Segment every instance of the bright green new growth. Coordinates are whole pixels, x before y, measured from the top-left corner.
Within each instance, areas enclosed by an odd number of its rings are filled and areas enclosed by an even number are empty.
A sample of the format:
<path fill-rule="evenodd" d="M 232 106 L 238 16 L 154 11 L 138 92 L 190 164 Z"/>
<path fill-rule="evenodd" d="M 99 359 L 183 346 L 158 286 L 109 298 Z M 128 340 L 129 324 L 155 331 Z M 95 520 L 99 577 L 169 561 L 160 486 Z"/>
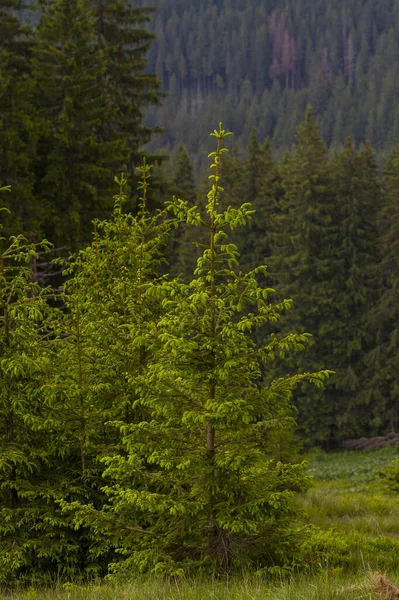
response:
<path fill-rule="evenodd" d="M 126 177 L 115 178 L 119 187 L 112 218 L 94 222 L 93 243 L 66 263 L 66 281 L 60 293 L 61 309 L 50 308 L 38 286 L 29 282 L 33 271 L 17 264 L 36 255 L 34 247 L 25 247 L 23 237 L 13 240 L 15 273 L 3 269 L 1 275 L 1 405 L 4 421 L 12 424 L 2 434 L 3 523 L 0 527 L 0 571 L 4 580 L 54 576 L 131 575 L 150 572 L 177 576 L 194 573 L 227 574 L 243 569 L 280 573 L 301 564 L 304 527 L 299 525 L 295 495 L 310 487 L 304 464 L 283 463 L 276 455 L 276 441 L 290 431 L 293 424 L 291 400 L 295 387 L 306 379 L 320 387 L 328 372 L 304 373 L 273 379 L 267 374 L 285 361 L 286 354 L 304 349 L 309 334 L 274 335 L 274 325 L 292 301 L 270 302 L 275 290 L 261 286 L 267 268 L 262 265 L 245 274 L 239 268 L 239 248 L 228 240 L 228 233 L 247 223 L 254 212 L 250 203 L 222 209 L 221 164 L 225 152 L 224 141 L 230 134 L 221 127 L 213 133 L 218 145 L 211 155 L 211 187 L 204 207 L 192 206 L 176 197 L 152 217 L 147 209 L 151 167 L 144 161 L 140 171 L 138 216 L 124 213 Z M 181 222 L 206 230 L 208 239 L 189 283 L 158 274 L 163 251 L 169 232 Z M 4 252 L 2 266 L 10 261 Z"/>
<path fill-rule="evenodd" d="M 20 236 L 9 241 L 1 238 L 0 311 L 0 412 L 4 426 L 0 434 L 1 454 L 0 582 L 49 581 L 49 577 L 86 577 L 105 573 L 114 545 L 99 542 L 94 528 L 76 527 L 70 512 L 62 509 L 74 502 L 93 505 L 100 511 L 104 501 L 101 457 L 113 455 L 120 447 L 119 435 L 106 423 L 117 419 L 127 423 L 144 419 L 134 408 L 135 396 L 128 387 L 126 375 L 141 367 L 146 350 L 140 340 L 140 328 L 152 311 L 159 312 L 157 301 L 142 303 L 141 294 L 145 279 L 155 276 L 166 234 L 174 222 L 165 211 L 152 218 L 145 213 L 149 168 L 143 164 L 142 209 L 138 219 L 123 212 L 125 177 L 116 178 L 119 188 L 113 216 L 108 221 L 96 222 L 92 245 L 67 262 L 65 273 L 68 277 L 59 297 L 63 310 L 51 309 L 46 301 L 49 291 L 32 282 L 33 262 L 38 257 L 36 247 Z"/>
<path fill-rule="evenodd" d="M 238 269 L 238 248 L 228 242 L 227 231 L 247 222 L 253 212 L 249 203 L 237 208 L 220 209 L 221 158 L 226 151 L 222 144 L 229 134 L 221 128 L 212 134 L 217 140 L 217 149 L 209 155 L 212 159 L 212 187 L 208 195 L 204 217 L 199 209 L 175 198 L 167 207 L 179 218 L 184 217 L 188 224 L 206 227 L 210 241 L 199 260 L 191 282 L 186 285 L 179 280 L 147 282 L 143 296 L 144 303 L 155 297 L 162 299 L 162 312 L 141 331 L 142 343 L 151 350 L 143 370 L 132 369 L 128 375 L 130 387 L 135 397 L 134 407 L 147 417 L 139 422 L 119 423 L 124 451 L 107 459 L 104 477 L 110 482 L 103 489 L 109 499 L 101 512 L 83 506 L 76 515 L 77 523 L 88 525 L 115 547 L 121 558 L 110 565 L 111 572 L 124 575 L 148 571 L 178 575 L 194 571 L 224 573 L 248 566 L 268 569 L 292 567 L 300 541 L 295 522 L 297 511 L 293 501 L 296 493 L 307 489 L 309 482 L 302 464 L 283 464 L 273 459 L 272 448 L 276 432 L 283 433 L 292 423 L 290 400 L 295 386 L 306 379 L 320 386 L 328 372 L 298 374 L 273 381 L 269 386 L 262 386 L 263 371 L 276 359 L 283 359 L 287 352 L 302 349 L 309 336 L 290 334 L 281 339 L 271 335 L 267 343 L 257 347 L 250 335 L 262 325 L 275 322 L 290 303 L 271 304 L 267 298 L 273 290 L 260 288 L 256 277 L 266 269 L 261 266 L 244 275 Z"/>
<path fill-rule="evenodd" d="M 37 260 L 39 249 L 46 250 L 50 245 L 46 242 L 36 246 L 21 235 L 8 239 L 2 235 L 2 228 L 0 224 L 0 419 L 1 423 L 0 440 L 0 584 L 11 583 L 15 572 L 19 571 L 22 582 L 24 571 L 28 568 L 40 570 L 41 566 L 53 557 L 59 555 L 60 543 L 55 553 L 52 536 L 48 535 L 49 527 L 55 525 L 43 499 L 42 478 L 49 465 L 45 439 L 36 432 L 33 425 L 40 412 L 40 400 L 36 393 L 43 380 L 46 362 L 43 350 L 46 334 L 43 322 L 49 310 L 48 297 L 50 290 L 41 288 L 33 279 L 33 264 Z M 0 188 L 0 191 L 10 191 L 8 186 Z"/>

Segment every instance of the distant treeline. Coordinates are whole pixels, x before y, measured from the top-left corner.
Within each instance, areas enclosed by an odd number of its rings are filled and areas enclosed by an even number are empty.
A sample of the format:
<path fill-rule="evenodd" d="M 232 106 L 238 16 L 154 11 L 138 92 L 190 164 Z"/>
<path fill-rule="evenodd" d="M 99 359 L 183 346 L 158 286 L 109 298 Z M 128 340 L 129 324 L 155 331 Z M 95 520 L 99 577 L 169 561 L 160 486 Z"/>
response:
<path fill-rule="evenodd" d="M 357 145 L 368 139 L 381 157 L 399 136 L 398 78 L 398 4 L 389 0 L 383 0 L 377 4 L 371 0 L 349 0 L 343 4 L 325 0 L 246 0 L 240 3 L 233 0 L 203 0 L 185 4 L 177 0 L 139 0 L 138 5 L 156 5 L 158 9 L 151 27 L 157 37 L 148 57 L 150 69 L 156 71 L 169 95 L 160 109 L 150 111 L 149 122 L 160 124 L 167 130 L 162 138 L 153 140 L 152 148 L 161 146 L 171 151 L 178 141 L 184 141 L 194 157 L 205 153 L 206 133 L 213 125 L 215 119 L 223 119 L 236 133 L 238 143 L 243 148 L 247 145 L 252 126 L 256 124 L 260 139 L 270 138 L 276 151 L 280 153 L 289 147 L 308 104 L 312 104 L 322 136 L 327 145 L 342 146 L 346 136 L 351 135 Z"/>

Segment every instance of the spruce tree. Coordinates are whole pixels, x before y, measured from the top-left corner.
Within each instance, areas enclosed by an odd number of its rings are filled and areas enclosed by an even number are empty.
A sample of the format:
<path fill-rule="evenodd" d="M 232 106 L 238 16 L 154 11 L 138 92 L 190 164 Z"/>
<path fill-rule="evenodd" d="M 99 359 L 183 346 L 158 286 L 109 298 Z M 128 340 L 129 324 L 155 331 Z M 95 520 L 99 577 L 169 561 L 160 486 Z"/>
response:
<path fill-rule="evenodd" d="M 309 380 L 320 386 L 327 372 L 307 373 L 282 377 L 265 386 L 260 384 L 261 364 L 268 365 L 291 350 L 301 350 L 309 337 L 305 334 L 289 334 L 281 338 L 273 336 L 258 347 L 248 334 L 263 324 L 274 322 L 289 305 L 289 300 L 275 306 L 267 299 L 271 291 L 258 286 L 257 275 L 265 270 L 261 266 L 245 274 L 237 271 L 238 249 L 227 238 L 226 229 L 233 230 L 253 213 L 249 204 L 223 210 L 220 205 L 221 188 L 220 169 L 224 139 L 228 134 L 221 128 L 214 133 L 218 147 L 212 154 L 212 187 L 207 197 L 206 216 L 183 201 L 175 199 L 170 206 L 178 216 L 185 215 L 188 224 L 202 226 L 208 231 L 209 241 L 199 260 L 191 282 L 187 284 L 175 280 L 147 285 L 145 299 L 162 298 L 162 312 L 154 324 L 148 325 L 142 336 L 153 351 L 142 372 L 133 371 L 128 380 L 137 397 L 135 404 L 149 415 L 145 421 L 128 425 L 119 423 L 124 452 L 109 457 L 104 475 L 113 482 L 104 488 L 109 500 L 101 512 L 90 507 L 78 508 L 77 523 L 88 525 L 122 556 L 110 566 L 111 571 L 121 574 L 147 571 L 177 575 L 200 570 L 215 573 L 226 573 L 245 566 L 256 565 L 260 568 L 286 567 L 294 557 L 299 541 L 293 526 L 296 514 L 295 494 L 309 486 L 303 464 L 282 464 L 273 457 L 273 439 L 276 432 L 284 433 L 292 421 L 290 402 L 294 388 L 302 381 Z"/>
<path fill-rule="evenodd" d="M 135 168 L 141 165 L 141 147 L 148 142 L 156 129 L 146 126 L 143 121 L 145 110 L 149 107 L 159 105 L 162 97 L 158 77 L 153 73 L 147 72 L 147 55 L 154 37 L 145 27 L 155 9 L 147 7 L 135 7 L 127 0 L 89 0 L 90 8 L 94 18 L 96 40 L 105 57 L 106 67 L 101 77 L 101 95 L 105 96 L 110 104 L 111 110 L 108 120 L 99 127 L 100 139 L 107 142 L 122 140 L 126 141 L 127 166 L 130 180 L 136 175 Z"/>
<path fill-rule="evenodd" d="M 256 212 L 256 216 L 250 224 L 249 231 L 245 233 L 240 246 L 242 263 L 250 269 L 257 264 L 268 264 L 273 251 L 273 235 L 281 190 L 280 178 L 277 167 L 274 163 L 271 148 L 270 141 L 266 140 L 263 146 L 259 144 L 255 130 L 252 130 L 247 151 L 247 156 L 243 172 L 245 183 L 246 181 L 244 200 L 252 204 Z"/>
<path fill-rule="evenodd" d="M 40 390 L 45 381 L 48 364 L 46 348 L 48 332 L 45 324 L 50 312 L 47 297 L 51 290 L 41 288 L 33 279 L 32 267 L 37 259 L 39 248 L 20 235 L 9 238 L 0 236 L 0 412 L 2 425 L 0 432 L 0 581 L 2 585 L 29 582 L 36 575 L 36 581 L 45 581 L 45 571 L 52 569 L 54 573 L 66 573 L 71 562 L 75 557 L 73 541 L 65 533 L 59 511 L 58 516 L 54 501 L 54 491 L 47 484 L 55 467 L 48 429 L 37 431 L 36 425 L 42 414 L 43 406 Z M 40 247 L 49 248 L 45 241 Z"/>
<path fill-rule="evenodd" d="M 399 186 L 399 142 L 393 146 L 384 171 L 382 202 L 378 223 L 379 229 L 380 262 L 374 272 L 377 286 L 380 291 L 380 296 L 374 310 L 370 310 L 369 326 L 376 336 L 374 349 L 370 352 L 369 359 L 370 393 L 369 398 L 373 425 L 379 433 L 397 430 L 399 425 L 399 382 L 397 373 L 398 343 L 398 319 L 399 247 L 398 243 L 399 235 L 399 217 L 397 197 Z"/>
<path fill-rule="evenodd" d="M 336 272 L 334 278 L 336 312 L 332 324 L 334 330 L 330 334 L 334 342 L 331 355 L 332 366 L 337 373 L 333 383 L 328 389 L 327 394 L 335 408 L 335 423 L 339 430 L 340 439 L 380 434 L 374 415 L 379 409 L 371 404 L 370 387 L 365 361 L 368 353 L 375 344 L 375 333 L 369 322 L 370 307 L 375 307 L 379 294 L 376 284 L 376 269 L 379 262 L 377 218 L 381 205 L 381 191 L 378 171 L 373 151 L 367 142 L 359 153 L 354 150 L 353 142 L 349 137 L 346 141 L 342 152 L 335 155 L 334 160 L 336 170 L 335 179 L 336 202 L 333 216 L 339 227 L 337 245 L 340 261 L 340 268 Z"/>
<path fill-rule="evenodd" d="M 378 258 L 376 221 L 380 198 L 379 178 L 373 152 L 368 143 L 358 154 L 354 149 L 353 142 L 348 139 L 342 152 L 335 153 L 333 161 L 329 157 L 326 148 L 319 135 L 309 109 L 305 121 L 298 129 L 298 140 L 293 153 L 285 158 L 280 166 L 284 195 L 279 204 L 281 212 L 275 219 L 275 255 L 272 259 L 273 273 L 282 285 L 286 295 L 294 297 L 294 308 L 288 321 L 296 331 L 310 330 L 314 336 L 309 346 L 309 352 L 300 356 L 300 369 L 309 361 L 314 370 L 325 364 L 337 373 L 328 383 L 325 394 L 308 396 L 305 388 L 297 400 L 299 426 L 303 436 L 310 443 L 318 442 L 331 447 L 346 438 L 365 435 L 376 431 L 370 421 L 370 393 L 365 358 L 373 344 L 373 333 L 367 322 L 369 310 L 377 298 L 374 271 Z"/>
<path fill-rule="evenodd" d="M 73 520 L 80 552 L 79 569 L 86 574 L 103 574 L 107 563 L 114 557 L 115 546 L 75 518 L 77 505 L 83 511 L 91 506 L 100 512 L 107 500 L 103 488 L 112 484 L 107 475 L 103 460 L 121 452 L 123 434 L 109 423 L 117 422 L 122 427 L 148 419 L 149 412 L 138 403 L 138 394 L 129 383 L 129 379 L 138 375 L 144 368 L 152 353 L 151 344 L 144 334 L 153 324 L 161 311 L 160 300 L 155 293 L 152 298 L 145 298 L 145 290 L 151 281 L 157 281 L 164 248 L 171 229 L 177 226 L 177 220 L 165 209 L 154 216 L 149 215 L 147 205 L 151 167 L 145 162 L 139 170 L 141 181 L 139 185 L 139 210 L 136 216 L 125 211 L 127 181 L 125 177 L 116 178 L 119 188 L 112 217 L 102 221 L 96 220 L 92 243 L 74 258 L 66 261 L 66 279 L 61 296 L 66 311 L 47 327 L 53 332 L 54 343 L 51 348 L 51 370 L 47 383 L 43 388 L 45 423 L 50 423 L 54 432 L 54 443 L 58 453 L 58 476 L 52 486 L 58 490 L 57 500 L 61 504 L 66 522 Z M 73 481 L 73 487 L 68 488 L 65 481 Z"/>
<path fill-rule="evenodd" d="M 336 313 L 334 279 L 341 265 L 338 249 L 339 224 L 334 220 L 334 195 L 332 169 L 327 149 L 319 134 L 312 115 L 312 109 L 308 108 L 304 122 L 298 127 L 297 142 L 291 154 L 286 156 L 280 168 L 284 193 L 280 203 L 281 211 L 276 222 L 275 243 L 275 254 L 271 262 L 271 269 L 285 297 L 293 298 L 294 307 L 287 319 L 287 326 L 297 332 L 310 331 L 313 336 L 306 352 L 295 359 L 297 368 L 303 369 L 305 364 L 316 371 L 325 365 L 333 369 L 333 364 L 324 362 L 331 360 L 335 317 Z M 315 393 L 305 387 L 302 394 L 296 398 L 300 433 L 311 443 L 330 440 L 335 417 L 334 409 L 325 395 Z"/>
<path fill-rule="evenodd" d="M 41 3 L 42 12 L 37 31 L 38 39 L 34 57 L 33 68 L 36 86 L 36 102 L 40 110 L 41 130 L 36 167 L 36 184 L 35 195 L 45 207 L 47 216 L 45 230 L 48 237 L 58 246 L 74 247 L 90 239 L 91 221 L 95 216 L 104 216 L 112 207 L 112 172 L 122 170 L 125 159 L 125 140 L 101 141 L 100 131 L 111 119 L 114 108 L 104 90 L 102 82 L 107 66 L 106 56 L 97 43 L 95 37 L 94 21 L 90 12 L 89 0 L 49 0 Z"/>
<path fill-rule="evenodd" d="M 16 13 L 24 8 L 22 0 L 3 0 L 0 4 L 0 164 L 0 179 L 8 182 L 11 186 L 11 193 L 5 201 L 12 211 L 5 220 L 7 225 L 6 232 L 23 231 L 29 233 L 40 228 L 41 212 L 33 193 L 34 180 L 33 163 L 38 132 L 38 125 L 33 100 L 34 85 L 30 64 L 33 40 L 33 35 L 27 26 L 22 26 Z"/>
<path fill-rule="evenodd" d="M 193 204 L 196 198 L 196 189 L 193 166 L 191 159 L 184 144 L 179 144 L 177 150 L 173 165 L 173 173 L 174 195 Z"/>

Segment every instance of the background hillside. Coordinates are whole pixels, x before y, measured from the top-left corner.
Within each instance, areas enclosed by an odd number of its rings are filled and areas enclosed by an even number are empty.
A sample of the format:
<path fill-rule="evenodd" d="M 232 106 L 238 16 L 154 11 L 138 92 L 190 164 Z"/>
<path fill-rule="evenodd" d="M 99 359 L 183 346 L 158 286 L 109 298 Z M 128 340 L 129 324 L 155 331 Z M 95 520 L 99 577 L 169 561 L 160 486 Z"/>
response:
<path fill-rule="evenodd" d="M 302 119 L 307 104 L 311 103 L 323 138 L 328 145 L 342 145 L 345 137 L 351 135 L 358 144 L 368 138 L 382 160 L 393 141 L 399 137 L 399 106 L 396 101 L 399 89 L 399 2 L 395 0 L 348 0 L 336 3 L 326 0 L 201 0 L 189 3 L 177 0 L 136 0 L 135 6 L 159 5 L 150 27 L 157 35 L 149 55 L 149 70 L 156 70 L 168 95 L 162 106 L 151 111 L 148 118 L 151 125 L 159 124 L 165 128 L 165 135 L 152 141 L 152 149 L 163 145 L 170 153 L 179 141 L 184 141 L 191 153 L 196 157 L 204 151 L 209 132 L 219 118 L 235 133 L 237 142 L 243 147 L 247 145 L 251 128 L 255 125 L 260 139 L 270 138 L 273 146 L 280 154 L 293 142 L 296 127 Z"/>

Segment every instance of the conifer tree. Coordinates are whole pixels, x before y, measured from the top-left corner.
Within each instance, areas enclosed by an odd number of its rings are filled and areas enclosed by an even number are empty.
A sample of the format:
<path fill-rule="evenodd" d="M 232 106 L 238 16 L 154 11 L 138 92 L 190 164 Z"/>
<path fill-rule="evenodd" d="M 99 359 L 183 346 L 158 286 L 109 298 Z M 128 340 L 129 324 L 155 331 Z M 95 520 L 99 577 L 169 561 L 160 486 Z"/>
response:
<path fill-rule="evenodd" d="M 278 214 L 278 204 L 281 193 L 280 177 L 272 155 L 270 141 L 266 140 L 262 147 L 259 143 L 254 129 L 250 137 L 245 165 L 243 172 L 245 183 L 246 181 L 244 200 L 252 204 L 256 212 L 256 218 L 250 223 L 249 230 L 244 236 L 240 245 L 242 263 L 250 268 L 258 264 L 268 264 L 272 252 L 275 215 Z"/>
<path fill-rule="evenodd" d="M 147 7 L 136 7 L 126 0 L 89 0 L 90 7 L 95 23 L 95 34 L 98 46 L 105 55 L 106 67 L 101 78 L 101 94 L 108 98 L 111 108 L 111 113 L 107 121 L 101 124 L 99 130 L 101 140 L 108 142 L 119 140 L 126 140 L 127 164 L 128 172 L 131 179 L 136 176 L 135 168 L 141 165 L 141 147 L 150 140 L 155 129 L 147 126 L 143 123 L 144 111 L 149 107 L 159 105 L 162 95 L 157 75 L 147 72 L 147 55 L 154 37 L 145 27 L 155 9 Z"/>
<path fill-rule="evenodd" d="M 379 230 L 380 262 L 375 271 L 376 284 L 381 293 L 374 311 L 370 309 L 370 328 L 376 334 L 375 346 L 369 356 L 370 393 L 369 397 L 371 422 L 379 433 L 389 431 L 396 431 L 399 425 L 399 385 L 397 371 L 398 345 L 398 316 L 399 248 L 398 244 L 399 234 L 399 217 L 397 197 L 399 186 L 399 145 L 397 142 L 393 147 L 384 171 L 382 203 L 379 219 Z"/>
<path fill-rule="evenodd" d="M 217 139 L 217 151 L 212 153 L 212 190 L 208 193 L 205 218 L 198 209 L 177 198 L 170 205 L 177 216 L 185 214 L 188 224 L 205 227 L 210 238 L 189 284 L 174 280 L 147 286 L 145 298 L 161 297 L 163 310 L 156 322 L 141 335 L 152 347 L 152 355 L 142 372 L 133 371 L 128 379 L 137 396 L 136 404 L 150 415 L 144 422 L 120 425 L 124 452 L 110 457 L 104 476 L 113 482 L 104 489 L 109 499 L 101 512 L 89 507 L 77 509 L 77 523 L 88 525 L 122 556 L 109 568 L 116 573 L 153 571 L 176 575 L 199 569 L 210 572 L 227 572 L 251 564 L 261 568 L 286 566 L 293 557 L 298 540 L 292 527 L 296 512 L 294 498 L 296 492 L 306 489 L 308 482 L 302 465 L 282 464 L 274 459 L 271 440 L 275 431 L 284 432 L 292 421 L 290 403 L 294 387 L 307 379 L 320 386 L 328 372 L 308 373 L 278 378 L 265 387 L 260 384 L 261 365 L 270 363 L 290 350 L 301 350 L 309 337 L 305 334 L 289 334 L 282 338 L 273 337 L 258 347 L 248 334 L 263 324 L 277 320 L 281 311 L 289 307 L 289 300 L 273 306 L 268 299 L 269 291 L 258 286 L 257 275 L 265 270 L 261 266 L 246 274 L 236 272 L 238 249 L 227 240 L 226 229 L 233 230 L 244 223 L 252 213 L 250 204 L 222 210 L 220 204 L 221 187 L 220 170 L 224 138 L 228 135 L 221 127 L 213 134 Z"/>
<path fill-rule="evenodd" d="M 184 144 L 179 144 L 177 150 L 173 166 L 173 183 L 175 187 L 174 194 L 178 197 L 191 203 L 194 203 L 196 196 L 196 189 L 193 166 L 191 159 Z"/>
<path fill-rule="evenodd" d="M 52 569 L 54 573 L 66 572 L 76 557 L 73 541 L 65 534 L 59 509 L 58 514 L 54 503 L 55 490 L 48 485 L 55 466 L 48 429 L 37 430 L 43 407 L 40 390 L 45 380 L 48 366 L 46 347 L 48 334 L 45 323 L 50 310 L 46 299 L 51 290 L 41 288 L 33 280 L 32 266 L 37 257 L 38 248 L 21 235 L 8 239 L 0 236 L 0 412 L 2 425 L 0 432 L 0 581 L 4 586 L 17 582 L 29 582 L 34 575 L 39 580 L 45 581 L 45 572 Z M 49 245 L 44 241 L 42 246 L 45 250 Z"/>
<path fill-rule="evenodd" d="M 34 181 L 33 162 L 38 131 L 36 113 L 33 102 L 33 83 L 30 63 L 33 39 L 33 35 L 27 26 L 22 26 L 16 13 L 24 8 L 22 0 L 3 0 L 0 4 L 0 169 L 0 180 L 6 180 L 11 186 L 11 192 L 5 202 L 12 210 L 5 219 L 8 233 L 17 228 L 27 233 L 40 227 L 40 208 L 34 198 L 33 191 Z"/>
<path fill-rule="evenodd" d="M 308 108 L 304 122 L 298 129 L 297 142 L 292 153 L 285 158 L 280 169 L 284 194 L 280 203 L 281 213 L 276 221 L 275 246 L 275 255 L 272 260 L 272 273 L 281 287 L 284 295 L 294 299 L 294 307 L 286 321 L 288 327 L 297 332 L 310 331 L 313 337 L 306 352 L 298 357 L 297 367 L 302 370 L 305 364 L 316 370 L 320 369 L 332 355 L 332 351 L 335 311 L 335 297 L 334 278 L 341 266 L 337 247 L 339 226 L 334 219 L 334 196 L 332 170 L 326 147 L 319 134 L 312 116 L 312 109 Z M 334 408 L 324 395 L 315 393 L 311 389 L 308 396 L 306 390 L 297 399 L 299 427 L 305 438 L 312 442 L 328 440 L 334 421 Z M 333 364 L 327 364 L 328 368 L 333 368 Z"/>
<path fill-rule="evenodd" d="M 308 359 L 315 370 L 323 363 L 337 373 L 329 382 L 325 393 L 318 398 L 314 395 L 308 398 L 306 388 L 298 398 L 298 420 L 303 435 L 309 443 L 320 442 L 328 446 L 336 444 L 345 438 L 365 435 L 372 432 L 366 407 L 371 403 L 365 373 L 365 358 L 373 343 L 371 330 L 367 323 L 369 308 L 376 299 L 376 288 L 373 273 L 378 257 L 376 222 L 380 193 L 377 169 L 373 153 L 368 143 L 358 154 L 349 138 L 342 153 L 336 153 L 333 162 L 329 159 L 326 148 L 319 135 L 309 109 L 304 123 L 298 130 L 298 141 L 293 153 L 283 161 L 280 169 L 283 179 L 284 196 L 279 204 L 282 212 L 276 221 L 275 248 L 276 253 L 272 260 L 273 269 L 286 294 L 294 298 L 294 309 L 290 316 L 295 331 L 310 330 L 314 336 L 307 353 L 300 356 L 300 369 Z"/>
<path fill-rule="evenodd" d="M 122 444 L 120 431 L 108 423 L 116 422 L 125 426 L 148 419 L 148 411 L 138 403 L 138 394 L 129 383 L 129 378 L 137 376 L 143 369 L 151 354 L 151 345 L 144 335 L 162 310 L 156 293 L 152 298 L 145 298 L 145 290 L 150 281 L 157 281 L 164 247 L 171 228 L 177 227 L 177 220 L 165 209 L 154 216 L 149 215 L 147 205 L 151 168 L 145 161 L 138 171 L 141 176 L 139 210 L 135 216 L 125 211 L 127 179 L 123 176 L 116 179 L 120 189 L 115 198 L 115 208 L 111 219 L 96 222 L 92 244 L 80 252 L 75 259 L 67 261 L 66 279 L 61 297 L 67 310 L 54 324 L 49 324 L 56 341 L 52 346 L 52 369 L 48 384 L 43 389 L 48 422 L 57 433 L 55 442 L 61 459 L 60 478 L 55 484 L 60 489 L 58 499 L 67 517 L 72 519 L 77 505 L 83 510 L 91 505 L 100 512 L 106 500 L 102 488 L 111 483 L 104 472 L 104 459 L 120 452 Z M 87 573 L 102 573 L 116 548 L 80 522 L 76 527 L 81 553 L 80 569 Z M 66 488 L 65 480 L 74 481 L 73 491 Z"/>
<path fill-rule="evenodd" d="M 110 120 L 114 109 L 101 83 L 107 68 L 107 58 L 95 40 L 94 20 L 90 12 L 89 0 L 52 0 L 41 2 L 42 13 L 37 31 L 38 39 L 33 66 L 36 85 L 36 102 L 40 110 L 41 128 L 36 169 L 36 195 L 46 208 L 47 218 L 45 229 L 48 236 L 56 245 L 73 247 L 90 238 L 91 222 L 95 216 L 104 216 L 110 208 L 112 172 L 123 169 L 125 158 L 125 143 L 123 139 L 107 141 L 101 140 L 99 132 Z"/>
<path fill-rule="evenodd" d="M 336 169 L 335 181 L 336 201 L 334 217 L 339 227 L 337 246 L 339 252 L 340 266 L 334 277 L 336 314 L 332 323 L 334 330 L 330 334 L 334 342 L 331 359 L 332 366 L 338 375 L 326 393 L 336 410 L 335 423 L 338 428 L 340 439 L 378 434 L 371 412 L 375 412 L 370 403 L 369 383 L 366 373 L 366 356 L 375 343 L 374 333 L 368 321 L 370 307 L 374 307 L 378 298 L 375 273 L 379 261 L 377 219 L 381 204 L 381 194 L 379 178 L 375 157 L 370 145 L 366 143 L 359 153 L 355 151 L 352 139 L 348 138 L 342 152 L 335 155 L 334 161 Z"/>

